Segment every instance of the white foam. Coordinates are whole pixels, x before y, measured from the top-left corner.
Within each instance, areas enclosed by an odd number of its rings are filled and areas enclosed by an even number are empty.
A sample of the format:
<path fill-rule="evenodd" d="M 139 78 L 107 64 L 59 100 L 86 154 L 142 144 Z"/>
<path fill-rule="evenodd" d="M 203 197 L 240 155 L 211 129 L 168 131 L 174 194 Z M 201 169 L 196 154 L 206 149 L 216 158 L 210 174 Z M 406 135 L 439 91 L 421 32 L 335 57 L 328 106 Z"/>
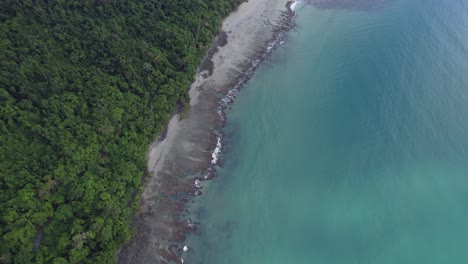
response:
<path fill-rule="evenodd" d="M 290 9 L 293 11 L 294 11 L 298 3 L 299 5 L 300 1 L 296 1 L 294 2 L 290 5 Z"/>
<path fill-rule="evenodd" d="M 198 180 L 195 180 L 195 186 L 196 188 L 200 188 L 201 187 L 201 183 L 200 180 L 196 179 Z"/>
<path fill-rule="evenodd" d="M 212 159 L 211 164 L 215 165 L 218 162 L 219 156 L 221 152 L 222 145 L 221 140 L 221 136 L 218 136 L 216 147 L 212 154 Z"/>
<path fill-rule="evenodd" d="M 187 219 L 187 224 L 190 228 L 194 228 L 195 226 L 191 221 L 190 219 Z"/>

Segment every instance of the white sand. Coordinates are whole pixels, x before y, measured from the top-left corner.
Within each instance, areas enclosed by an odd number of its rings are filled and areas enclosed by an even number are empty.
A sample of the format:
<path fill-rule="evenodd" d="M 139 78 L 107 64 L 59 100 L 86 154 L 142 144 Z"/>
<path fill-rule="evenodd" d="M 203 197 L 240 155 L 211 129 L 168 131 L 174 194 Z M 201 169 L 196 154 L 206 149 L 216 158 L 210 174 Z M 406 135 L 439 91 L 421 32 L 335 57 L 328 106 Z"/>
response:
<path fill-rule="evenodd" d="M 160 141 L 152 142 L 154 143 L 150 146 L 150 150 L 148 156 L 147 167 L 148 171 L 154 175 L 159 171 L 160 171 L 165 158 L 169 151 L 171 146 L 175 139 L 180 127 L 179 115 L 174 115 L 171 119 L 168 125 L 166 137 L 164 140 Z"/>

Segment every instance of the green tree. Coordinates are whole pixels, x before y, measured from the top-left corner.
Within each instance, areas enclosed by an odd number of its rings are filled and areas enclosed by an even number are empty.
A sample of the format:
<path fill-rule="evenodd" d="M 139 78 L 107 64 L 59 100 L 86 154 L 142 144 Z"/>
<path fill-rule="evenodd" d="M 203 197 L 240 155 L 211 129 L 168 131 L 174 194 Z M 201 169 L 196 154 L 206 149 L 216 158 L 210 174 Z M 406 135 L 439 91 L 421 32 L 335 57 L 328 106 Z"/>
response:
<path fill-rule="evenodd" d="M 218 33 L 222 18 L 239 4 L 241 0 L 198 0 L 152 1 L 148 0 L 96 1 L 0 1 L 0 235 L 0 263 L 112 263 L 118 246 L 131 237 L 130 221 L 144 172 L 147 147 L 165 125 L 177 102 L 188 103 L 187 90 L 214 36 Z"/>

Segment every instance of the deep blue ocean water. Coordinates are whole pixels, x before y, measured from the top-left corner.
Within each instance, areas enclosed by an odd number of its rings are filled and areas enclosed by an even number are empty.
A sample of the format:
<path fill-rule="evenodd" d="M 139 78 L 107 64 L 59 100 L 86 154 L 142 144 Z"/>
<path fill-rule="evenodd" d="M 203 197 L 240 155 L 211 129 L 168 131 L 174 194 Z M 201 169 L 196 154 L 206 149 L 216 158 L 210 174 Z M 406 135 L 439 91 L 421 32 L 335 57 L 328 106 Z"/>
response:
<path fill-rule="evenodd" d="M 187 262 L 199 264 L 254 264 L 258 263 L 351 264 L 468 264 L 468 0 L 400 0 L 360 1 L 318 0 L 299 9 L 295 29 L 287 34 L 287 39 L 261 67 L 243 90 L 227 115 L 228 119 L 224 147 L 223 166 L 213 181 L 205 184 L 205 193 L 190 210 L 200 223 L 198 231 L 186 241 L 192 250 L 183 254 Z"/>

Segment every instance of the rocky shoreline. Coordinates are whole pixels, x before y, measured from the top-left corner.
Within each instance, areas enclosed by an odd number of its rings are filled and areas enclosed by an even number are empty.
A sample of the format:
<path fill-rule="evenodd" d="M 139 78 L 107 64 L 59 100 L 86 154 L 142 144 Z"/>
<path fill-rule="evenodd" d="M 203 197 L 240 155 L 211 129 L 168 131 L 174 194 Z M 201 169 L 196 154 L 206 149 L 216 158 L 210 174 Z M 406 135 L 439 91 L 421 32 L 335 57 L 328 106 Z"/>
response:
<path fill-rule="evenodd" d="M 238 92 L 250 78 L 258 67 L 284 39 L 284 34 L 294 26 L 293 19 L 295 12 L 289 8 L 293 1 L 277 0 L 273 1 L 261 0 L 251 0 L 240 6 L 238 10 L 225 20 L 221 33 L 215 40 L 190 90 L 191 100 L 187 115 L 183 120 L 178 113 L 172 118 L 164 134 L 150 148 L 148 156 L 148 169 L 153 176 L 148 178 L 145 183 L 145 189 L 142 195 L 139 214 L 135 217 L 134 224 L 136 235 L 129 243 L 123 246 L 117 255 L 117 263 L 185 263 L 181 256 L 186 249 L 182 243 L 188 234 L 197 230 L 197 224 L 190 219 L 180 219 L 193 197 L 204 193 L 200 182 L 212 179 L 216 172 L 216 166 L 220 165 L 220 155 L 222 150 L 223 130 L 226 120 L 224 111 L 234 100 Z"/>

